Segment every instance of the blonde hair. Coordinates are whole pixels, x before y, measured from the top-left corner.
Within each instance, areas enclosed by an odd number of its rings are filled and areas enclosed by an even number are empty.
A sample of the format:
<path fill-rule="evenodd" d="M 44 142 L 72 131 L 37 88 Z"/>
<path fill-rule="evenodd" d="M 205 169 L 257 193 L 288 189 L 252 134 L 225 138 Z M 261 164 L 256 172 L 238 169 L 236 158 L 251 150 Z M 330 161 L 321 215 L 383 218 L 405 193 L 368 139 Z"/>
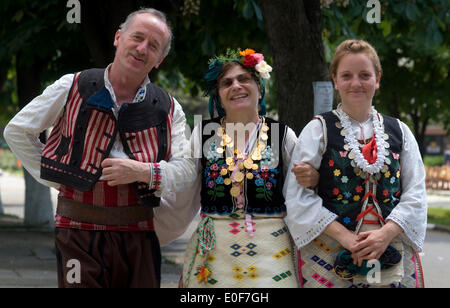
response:
<path fill-rule="evenodd" d="M 373 64 L 375 70 L 376 76 L 381 75 L 382 73 L 382 69 L 380 61 L 377 53 L 373 46 L 367 42 L 363 40 L 345 40 L 337 47 L 336 51 L 330 66 L 330 73 L 332 77 L 336 77 L 338 67 L 341 59 L 346 55 L 351 54 L 357 54 L 362 53 L 366 55 L 370 59 Z"/>

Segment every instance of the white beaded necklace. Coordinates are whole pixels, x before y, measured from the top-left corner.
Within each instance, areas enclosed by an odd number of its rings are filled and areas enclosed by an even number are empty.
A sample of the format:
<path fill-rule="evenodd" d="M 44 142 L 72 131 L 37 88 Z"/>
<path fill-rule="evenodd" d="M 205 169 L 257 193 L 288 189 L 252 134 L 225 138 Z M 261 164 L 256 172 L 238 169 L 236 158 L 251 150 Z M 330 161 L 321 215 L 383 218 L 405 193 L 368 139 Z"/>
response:
<path fill-rule="evenodd" d="M 348 144 L 350 152 L 354 157 L 354 161 L 357 166 L 364 171 L 370 174 L 375 174 L 380 172 L 384 165 L 386 157 L 385 148 L 384 131 L 379 119 L 378 114 L 374 107 L 372 105 L 370 116 L 372 117 L 372 121 L 377 148 L 377 158 L 375 163 L 371 164 L 365 159 L 360 149 L 359 143 L 351 127 L 351 122 L 349 117 L 341 108 L 341 122 L 343 129 L 342 133 L 345 137 L 345 142 Z"/>

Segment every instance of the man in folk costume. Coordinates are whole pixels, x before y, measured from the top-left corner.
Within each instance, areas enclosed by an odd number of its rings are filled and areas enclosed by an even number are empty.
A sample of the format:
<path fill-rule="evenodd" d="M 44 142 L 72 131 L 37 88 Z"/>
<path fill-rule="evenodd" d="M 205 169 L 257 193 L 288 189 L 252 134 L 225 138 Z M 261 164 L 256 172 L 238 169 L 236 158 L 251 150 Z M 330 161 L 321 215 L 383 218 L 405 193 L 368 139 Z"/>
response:
<path fill-rule="evenodd" d="M 115 35 L 114 44 L 116 51 L 114 61 L 105 69 L 91 69 L 63 76 L 32 101 L 13 118 L 5 130 L 5 138 L 13 151 L 32 175 L 40 182 L 59 189 L 58 203 L 55 220 L 55 235 L 59 287 L 159 287 L 161 258 L 158 238 L 155 232 L 155 223 L 166 227 L 164 214 L 158 215 L 161 193 L 184 189 L 194 171 L 194 167 L 189 161 L 182 158 L 187 150 L 185 134 L 185 116 L 178 102 L 166 92 L 150 82 L 148 73 L 159 66 L 169 51 L 172 38 L 172 33 L 164 14 L 154 9 L 142 9 L 129 15 Z M 70 260 L 79 261 L 80 279 L 74 281 L 66 277 L 73 266 L 67 266 Z M 39 134 L 54 124 L 53 129 L 45 146 L 38 141 Z M 182 228 L 188 224 L 181 224 L 170 228 Z M 192 219 L 193 213 L 188 213 L 186 220 Z"/>

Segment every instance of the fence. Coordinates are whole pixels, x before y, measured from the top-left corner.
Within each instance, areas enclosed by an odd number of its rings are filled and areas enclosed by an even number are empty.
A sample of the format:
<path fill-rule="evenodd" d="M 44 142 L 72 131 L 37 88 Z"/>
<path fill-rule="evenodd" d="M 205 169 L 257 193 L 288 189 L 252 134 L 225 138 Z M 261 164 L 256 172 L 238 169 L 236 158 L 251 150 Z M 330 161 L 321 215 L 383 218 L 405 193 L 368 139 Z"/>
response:
<path fill-rule="evenodd" d="M 426 174 L 426 188 L 428 189 L 439 190 L 450 190 L 450 166 L 446 165 L 442 165 L 444 166 L 426 167 L 425 166 Z"/>

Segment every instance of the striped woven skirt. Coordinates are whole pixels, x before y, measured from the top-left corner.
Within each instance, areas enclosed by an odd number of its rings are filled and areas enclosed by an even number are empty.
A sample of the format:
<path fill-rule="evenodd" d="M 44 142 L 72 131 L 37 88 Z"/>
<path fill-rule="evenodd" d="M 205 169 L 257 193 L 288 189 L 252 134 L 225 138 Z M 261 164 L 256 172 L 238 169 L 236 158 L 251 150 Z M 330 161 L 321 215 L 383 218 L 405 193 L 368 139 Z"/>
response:
<path fill-rule="evenodd" d="M 296 260 L 297 254 L 287 228 L 282 217 L 259 217 L 249 221 L 244 218 L 219 217 L 204 216 L 197 229 L 192 236 L 186 250 L 183 272 L 183 286 L 191 288 L 261 288 L 290 287 L 295 288 L 299 287 L 298 274 L 296 267 Z"/>
<path fill-rule="evenodd" d="M 344 249 L 336 240 L 324 234 L 322 234 L 300 250 L 300 265 L 301 263 L 300 276 L 301 286 L 305 288 L 384 288 L 424 288 L 424 282 L 423 273 L 419 254 L 414 251 L 412 247 L 401 242 L 398 238 L 391 243 L 393 245 L 400 245 L 401 248 L 394 246 L 402 253 L 402 260 L 396 273 L 392 273 L 392 270 L 381 272 L 379 277 L 382 279 L 381 284 L 371 283 L 370 279 L 375 277 L 358 277 L 346 280 L 339 277 L 335 274 L 333 267 L 337 254 Z M 392 282 L 382 284 L 385 276 L 392 278 Z"/>

